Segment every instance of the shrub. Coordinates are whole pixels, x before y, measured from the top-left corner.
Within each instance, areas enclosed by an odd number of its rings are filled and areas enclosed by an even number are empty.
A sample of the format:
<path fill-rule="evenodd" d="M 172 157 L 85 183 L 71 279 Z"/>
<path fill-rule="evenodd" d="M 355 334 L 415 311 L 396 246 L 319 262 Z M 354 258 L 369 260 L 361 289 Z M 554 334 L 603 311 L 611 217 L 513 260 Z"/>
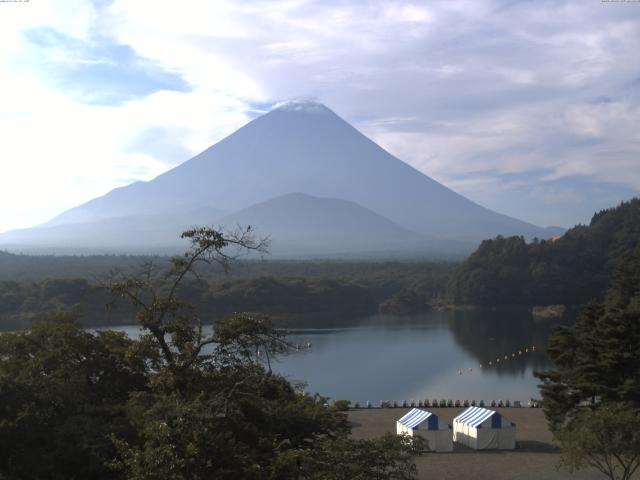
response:
<path fill-rule="evenodd" d="M 334 400 L 333 408 L 338 411 L 348 411 L 350 407 L 351 402 L 347 400 L 336 400 L 335 402 Z"/>

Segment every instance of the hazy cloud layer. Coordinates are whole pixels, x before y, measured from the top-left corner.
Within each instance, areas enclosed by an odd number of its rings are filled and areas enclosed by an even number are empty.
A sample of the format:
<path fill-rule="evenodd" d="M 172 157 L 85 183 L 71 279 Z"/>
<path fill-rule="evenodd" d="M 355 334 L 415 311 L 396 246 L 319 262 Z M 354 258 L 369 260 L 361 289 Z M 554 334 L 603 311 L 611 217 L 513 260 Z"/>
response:
<path fill-rule="evenodd" d="M 439 2 L 215 1 L 168 2 L 119 0 L 111 2 L 0 3 L 0 77 L 0 122 L 3 174 L 0 181 L 0 201 L 12 208 L 0 220 L 0 230 L 33 224 L 135 178 L 147 180 L 200 151 L 279 101 L 291 98 L 312 98 L 323 102 L 398 157 L 468 197 L 491 208 L 535 223 L 568 225 L 588 219 L 591 212 L 640 192 L 640 38 L 640 4 L 592 1 L 445 1 Z"/>
<path fill-rule="evenodd" d="M 24 36 L 27 42 L 25 65 L 32 67 L 34 72 L 45 78 L 55 87 L 83 103 L 102 105 L 119 105 L 128 100 L 147 96 L 154 92 L 163 90 L 188 91 L 189 87 L 181 77 L 168 71 L 164 71 L 152 62 L 138 57 L 130 46 L 116 44 L 107 39 L 97 41 L 84 41 L 75 39 L 49 27 L 43 27 L 25 31 Z"/>

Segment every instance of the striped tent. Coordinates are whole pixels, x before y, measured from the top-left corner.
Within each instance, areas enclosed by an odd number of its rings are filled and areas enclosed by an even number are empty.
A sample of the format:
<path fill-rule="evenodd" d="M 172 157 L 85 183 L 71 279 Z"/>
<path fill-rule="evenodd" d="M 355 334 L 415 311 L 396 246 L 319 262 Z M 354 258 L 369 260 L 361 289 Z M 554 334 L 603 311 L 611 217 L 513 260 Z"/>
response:
<path fill-rule="evenodd" d="M 515 449 L 515 425 L 509 421 L 502 415 L 496 411 L 479 407 L 469 407 L 459 415 L 453 419 L 453 441 L 460 443 L 474 449 Z"/>
<path fill-rule="evenodd" d="M 412 437 L 418 435 L 426 439 L 430 450 L 438 452 L 447 452 L 453 450 L 453 446 L 451 432 L 451 426 L 445 423 L 441 425 L 437 415 L 425 410 L 413 408 L 403 416 L 396 422 L 397 431 L 397 435 L 406 434 Z"/>

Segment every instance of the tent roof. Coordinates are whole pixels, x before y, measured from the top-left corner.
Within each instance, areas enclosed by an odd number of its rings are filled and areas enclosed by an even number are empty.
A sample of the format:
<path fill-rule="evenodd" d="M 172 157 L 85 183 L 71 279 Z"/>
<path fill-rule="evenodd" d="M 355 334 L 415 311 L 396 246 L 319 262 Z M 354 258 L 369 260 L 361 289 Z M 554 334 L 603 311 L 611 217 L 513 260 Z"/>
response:
<path fill-rule="evenodd" d="M 406 414 L 397 421 L 409 428 L 414 428 L 429 418 L 434 413 L 419 409 L 413 408 Z"/>
<path fill-rule="evenodd" d="M 461 414 L 454 418 L 454 422 L 458 422 L 463 423 L 475 428 L 496 413 L 495 411 L 479 407 L 469 407 L 463 412 Z"/>

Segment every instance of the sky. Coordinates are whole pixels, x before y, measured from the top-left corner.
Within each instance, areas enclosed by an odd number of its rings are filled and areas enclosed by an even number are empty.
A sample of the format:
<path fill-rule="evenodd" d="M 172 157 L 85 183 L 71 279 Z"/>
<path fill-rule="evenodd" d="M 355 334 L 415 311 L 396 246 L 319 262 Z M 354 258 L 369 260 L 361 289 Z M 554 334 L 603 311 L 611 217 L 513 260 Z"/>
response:
<path fill-rule="evenodd" d="M 242 1 L 84 0 L 0 1 L 0 232 L 43 223 L 65 210 L 137 180 L 149 180 L 198 153 L 282 101 L 303 99 L 321 102 L 400 159 L 447 186 L 488 208 L 543 226 L 588 223 L 593 213 L 640 194 L 640 1 L 591 0 L 469 0 L 364 2 L 324 0 Z"/>

